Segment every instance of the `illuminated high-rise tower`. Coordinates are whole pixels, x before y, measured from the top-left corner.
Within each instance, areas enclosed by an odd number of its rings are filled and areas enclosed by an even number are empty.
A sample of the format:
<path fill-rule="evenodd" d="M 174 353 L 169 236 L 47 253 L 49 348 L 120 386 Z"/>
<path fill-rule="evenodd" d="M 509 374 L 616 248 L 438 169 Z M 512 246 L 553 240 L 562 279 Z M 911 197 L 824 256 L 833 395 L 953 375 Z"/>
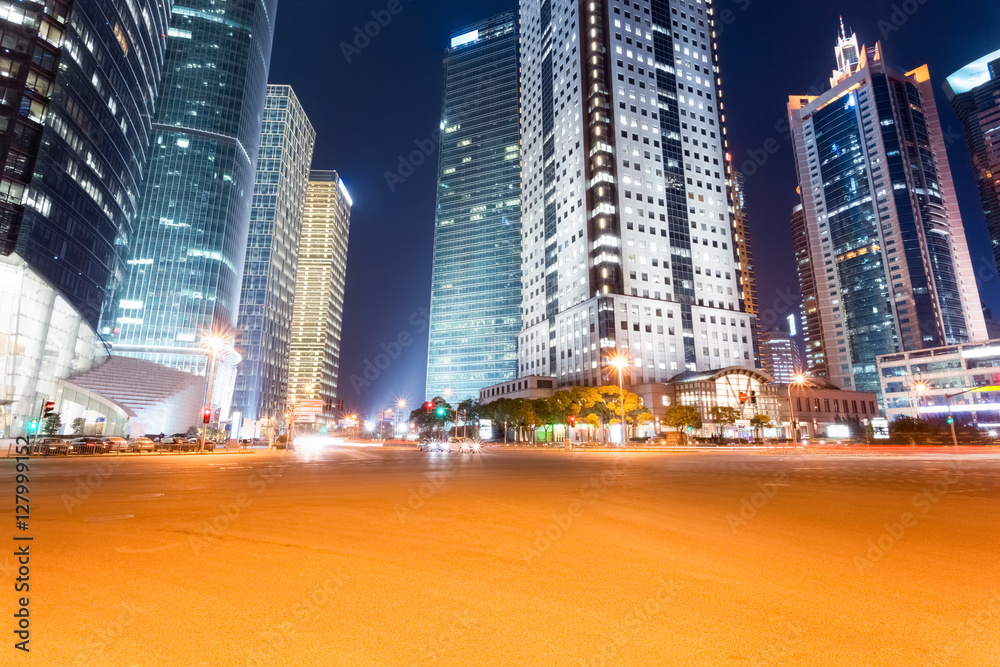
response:
<path fill-rule="evenodd" d="M 0 155 L 4 166 L 0 181 L 0 404 L 7 405 L 14 418 L 5 436 L 22 433 L 23 423 L 38 414 L 38 400 L 56 396 L 56 381 L 85 370 L 106 353 L 97 332 L 102 312 L 109 312 L 125 270 L 124 255 L 135 237 L 139 193 L 153 131 L 150 115 L 158 108 L 171 1 L 133 0 L 127 3 L 102 0 L 24 0 L 0 5 L 2 56 L 0 96 Z"/>
<path fill-rule="evenodd" d="M 505 13 L 455 32 L 444 60 L 444 85 L 429 333 L 429 346 L 426 397 L 451 395 L 458 399 L 475 397 L 482 387 L 517 377 L 517 335 L 520 330 L 520 241 L 521 219 L 518 45 L 515 14 Z"/>
<path fill-rule="evenodd" d="M 974 166 L 996 264 L 1000 268 L 1000 49 L 968 65 L 946 79 L 945 90 L 963 125 Z"/>
<path fill-rule="evenodd" d="M 522 331 L 519 342 L 519 374 L 553 376 L 559 385 L 602 385 L 610 379 L 605 369 L 612 352 L 629 355 L 630 370 L 625 379 L 633 384 L 663 382 L 682 372 L 737 366 L 754 367 L 753 317 L 746 313 L 735 236 L 721 88 L 711 5 L 667 0 L 620 1 L 521 0 L 521 105 L 522 183 Z"/>
<path fill-rule="evenodd" d="M 237 375 L 232 409 L 252 421 L 284 414 L 287 398 L 291 329 L 302 223 L 316 133 L 291 86 L 269 85 L 268 89 L 254 191 L 240 305 L 238 351 L 242 357 Z"/>
<path fill-rule="evenodd" d="M 289 365 L 288 402 L 299 405 L 308 400 L 323 400 L 325 417 L 334 417 L 333 411 L 327 409 L 338 394 L 340 350 L 350 217 L 353 203 L 346 187 L 336 171 L 314 171 L 310 173 L 300 239 L 291 336 L 291 355 Z"/>
<path fill-rule="evenodd" d="M 197 374 L 206 374 L 215 360 L 212 406 L 222 408 L 224 421 L 230 406 L 239 356 L 234 346 L 259 142 L 277 0 L 179 0 L 173 4 L 163 84 L 155 119 L 150 162 L 142 189 L 136 231 L 128 261 L 128 273 L 115 315 L 102 322 L 102 332 L 112 341 L 114 354 L 138 357 Z"/>
<path fill-rule="evenodd" d="M 805 298 L 814 293 L 829 380 L 838 386 L 866 391 L 880 391 L 876 360 L 879 355 L 985 338 L 985 325 L 926 65 L 903 73 L 886 64 L 881 43 L 871 48 L 860 48 L 856 36 L 841 31 L 835 52 L 837 63 L 829 91 L 819 96 L 791 96 L 788 106 L 798 170 L 802 207 L 800 231 L 807 250 L 799 257 L 800 277 L 807 258 L 812 284 L 802 286 Z"/>

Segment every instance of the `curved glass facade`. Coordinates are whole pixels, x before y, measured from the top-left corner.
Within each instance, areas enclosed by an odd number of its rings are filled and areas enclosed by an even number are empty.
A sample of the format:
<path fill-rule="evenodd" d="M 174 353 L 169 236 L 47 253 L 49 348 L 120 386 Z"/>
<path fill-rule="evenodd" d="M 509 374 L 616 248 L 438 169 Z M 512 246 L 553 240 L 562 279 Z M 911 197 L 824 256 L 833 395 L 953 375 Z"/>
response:
<path fill-rule="evenodd" d="M 0 41 L 5 57 L 0 98 L 0 152 L 5 163 L 0 193 L 0 232 L 3 254 L 17 253 L 29 266 L 60 292 L 93 329 L 123 276 L 122 252 L 132 236 L 140 186 L 151 134 L 151 110 L 155 108 L 164 55 L 170 2 L 123 0 L 59 0 L 47 2 L 23 2 L 0 12 Z"/>
<path fill-rule="evenodd" d="M 113 343 L 115 353 L 139 357 L 196 374 L 205 373 L 209 354 L 204 341 L 209 332 L 223 332 L 231 349 L 234 342 L 249 221 L 277 0 L 184 0 L 173 5 L 162 96 L 156 114 L 150 163 L 144 183 L 136 234 L 128 260 L 128 276 L 114 315 L 102 321 L 101 330 Z M 212 402 L 228 413 L 235 378 L 234 369 L 221 362 Z"/>
<path fill-rule="evenodd" d="M 446 56 L 430 318 L 427 397 L 449 394 L 459 399 L 477 397 L 480 388 L 517 377 L 517 336 L 521 327 L 521 248 L 520 153 L 518 46 L 514 13 L 506 13 L 458 31 Z"/>

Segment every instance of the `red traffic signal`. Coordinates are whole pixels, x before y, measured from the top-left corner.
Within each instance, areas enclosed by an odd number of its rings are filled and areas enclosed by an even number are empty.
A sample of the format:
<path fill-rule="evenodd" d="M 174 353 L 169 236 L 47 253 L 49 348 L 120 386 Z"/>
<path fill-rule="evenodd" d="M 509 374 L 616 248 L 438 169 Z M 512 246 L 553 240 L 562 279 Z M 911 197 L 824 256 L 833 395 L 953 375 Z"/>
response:
<path fill-rule="evenodd" d="M 424 409 L 427 411 L 431 411 L 435 408 L 433 402 L 428 401 L 423 404 Z"/>
<path fill-rule="evenodd" d="M 43 406 L 43 419 L 46 419 L 55 414 L 55 401 L 45 400 Z"/>
<path fill-rule="evenodd" d="M 576 421 L 576 417 L 573 416 L 569 416 L 568 418 L 568 422 L 570 425 L 574 425 Z"/>
<path fill-rule="evenodd" d="M 206 408 L 203 412 L 203 423 L 206 424 L 210 423 L 213 413 L 213 412 L 210 408 Z"/>

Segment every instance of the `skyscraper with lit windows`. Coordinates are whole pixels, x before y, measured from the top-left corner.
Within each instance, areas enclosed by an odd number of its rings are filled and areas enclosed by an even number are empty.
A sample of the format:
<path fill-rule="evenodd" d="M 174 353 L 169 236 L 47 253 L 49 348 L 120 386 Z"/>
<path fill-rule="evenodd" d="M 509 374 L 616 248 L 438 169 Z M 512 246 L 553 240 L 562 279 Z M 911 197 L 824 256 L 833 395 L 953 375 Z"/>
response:
<path fill-rule="evenodd" d="M 739 277 L 722 98 L 710 5 L 669 0 L 521 1 L 522 54 L 521 83 L 522 174 L 522 330 L 519 341 L 519 374 L 555 377 L 558 385 L 596 386 L 616 377 L 605 369 L 612 352 L 629 359 L 625 381 L 634 384 L 664 382 L 682 372 L 755 365 L 752 316 L 748 314 Z"/>
<path fill-rule="evenodd" d="M 114 354 L 138 357 L 196 374 L 207 374 L 215 367 L 211 404 L 221 409 L 225 421 L 230 407 L 239 355 L 235 350 L 237 319 L 261 127 L 277 0 L 217 0 L 209 6 L 197 0 L 178 0 L 172 8 L 163 86 L 155 118 L 149 167 L 142 188 L 135 232 L 128 259 L 128 273 L 113 316 L 104 318 L 101 331 L 112 342 Z M 221 346 L 208 344 L 214 334 L 224 341 Z"/>
<path fill-rule="evenodd" d="M 286 406 L 293 307 L 303 215 L 316 133 L 291 86 L 269 85 L 265 104 L 260 147 L 258 157 L 238 323 L 239 332 L 237 347 L 242 359 L 237 372 L 233 409 L 252 421 L 284 414 Z"/>
<path fill-rule="evenodd" d="M 480 388 L 517 377 L 517 336 L 521 326 L 520 309 L 520 140 L 518 113 L 518 40 L 515 14 L 505 13 L 459 30 L 453 36 L 444 60 L 444 85 L 429 333 L 429 346 L 426 397 L 451 395 L 459 399 L 476 397 Z"/>
<path fill-rule="evenodd" d="M 799 260 L 801 278 L 807 260 L 811 282 L 803 285 L 803 296 L 814 295 L 828 377 L 835 385 L 865 391 L 880 391 L 876 360 L 879 355 L 983 339 L 986 334 L 975 278 L 953 184 L 927 66 L 903 73 L 886 64 L 882 44 L 861 48 L 855 35 L 848 36 L 842 27 L 835 51 L 837 67 L 832 76 L 830 90 L 818 96 L 792 96 L 788 104 L 802 205 L 800 228 L 805 249 Z"/>
<path fill-rule="evenodd" d="M 304 401 L 319 400 L 323 401 L 323 415 L 328 419 L 336 416 L 331 406 L 338 393 L 340 352 L 350 219 L 353 203 L 348 190 L 336 171 L 314 170 L 310 173 L 301 232 L 292 322 L 288 404 L 302 405 Z"/>
<path fill-rule="evenodd" d="M 56 381 L 86 369 L 106 354 L 97 332 L 102 311 L 109 311 L 125 270 L 124 255 L 135 236 L 138 199 L 152 133 L 150 114 L 158 107 L 171 1 L 28 0 L 0 5 L 0 155 L 4 166 L 0 180 L 0 405 L 7 405 L 14 419 L 6 436 L 22 433 L 23 422 L 37 412 L 40 399 L 56 396 Z"/>

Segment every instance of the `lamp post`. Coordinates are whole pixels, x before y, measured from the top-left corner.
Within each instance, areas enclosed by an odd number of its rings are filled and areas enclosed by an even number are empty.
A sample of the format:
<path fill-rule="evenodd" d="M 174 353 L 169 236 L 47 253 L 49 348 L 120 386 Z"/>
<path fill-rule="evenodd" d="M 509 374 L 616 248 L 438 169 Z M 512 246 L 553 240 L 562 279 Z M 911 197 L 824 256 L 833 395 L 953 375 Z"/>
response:
<path fill-rule="evenodd" d="M 214 375 L 218 349 L 224 342 L 221 336 L 213 334 L 205 338 L 205 343 L 211 351 L 211 360 L 206 400 L 205 410 L 210 412 Z M 199 447 L 199 454 L 204 451 L 207 435 L 208 424 L 203 424 L 203 431 L 201 441 Z"/>
<path fill-rule="evenodd" d="M 973 388 L 950 394 L 945 394 L 946 402 L 948 413 L 948 418 L 953 442 L 953 446 L 957 449 L 958 445 L 956 431 L 954 423 L 954 417 L 951 411 L 950 399 L 969 393 L 982 392 L 993 392 L 1000 391 L 1000 386 L 985 386 Z"/>
<path fill-rule="evenodd" d="M 400 416 L 403 410 L 407 404 L 405 399 L 399 399 L 397 402 L 397 409 L 393 438 L 398 437 L 399 433 L 399 426 Z"/>
<path fill-rule="evenodd" d="M 796 374 L 792 382 L 788 386 L 788 398 L 791 415 L 791 419 L 792 441 L 795 445 L 798 441 L 798 431 L 795 416 L 795 411 L 794 404 L 791 399 L 791 388 L 794 386 L 803 386 L 806 381 L 806 376 L 802 374 Z"/>
<path fill-rule="evenodd" d="M 623 374 L 624 370 L 629 364 L 629 360 L 628 356 L 624 354 L 620 354 L 616 352 L 609 357 L 609 365 L 617 370 L 618 374 L 620 393 L 621 419 L 622 427 L 622 443 L 624 447 L 626 443 L 626 431 L 625 410 L 623 386 Z"/>

